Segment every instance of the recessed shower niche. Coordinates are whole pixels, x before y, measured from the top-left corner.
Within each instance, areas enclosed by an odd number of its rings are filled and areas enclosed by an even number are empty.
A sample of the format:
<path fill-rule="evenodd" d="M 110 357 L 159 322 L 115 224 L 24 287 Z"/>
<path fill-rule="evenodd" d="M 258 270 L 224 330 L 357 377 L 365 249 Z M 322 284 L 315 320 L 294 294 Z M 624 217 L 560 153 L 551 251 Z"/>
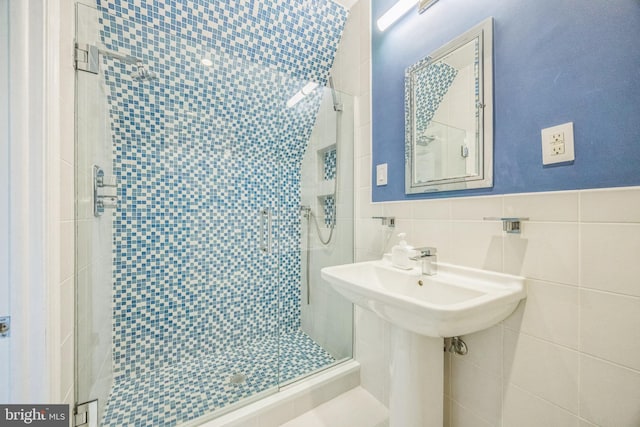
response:
<path fill-rule="evenodd" d="M 336 219 L 334 214 L 336 209 L 335 205 L 336 201 L 337 177 L 337 145 L 334 143 L 317 150 L 318 170 L 320 176 L 318 180 L 318 207 L 321 211 L 324 219 L 323 222 L 326 227 L 330 227 L 335 224 Z M 334 138 L 326 138 L 330 141 Z"/>

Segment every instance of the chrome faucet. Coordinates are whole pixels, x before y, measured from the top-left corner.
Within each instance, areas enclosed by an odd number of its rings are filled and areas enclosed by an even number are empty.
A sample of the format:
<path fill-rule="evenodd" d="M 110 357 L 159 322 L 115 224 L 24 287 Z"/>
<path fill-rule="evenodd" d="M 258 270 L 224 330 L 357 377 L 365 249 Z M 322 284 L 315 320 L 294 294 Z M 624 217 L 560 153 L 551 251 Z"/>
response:
<path fill-rule="evenodd" d="M 421 270 L 423 275 L 427 275 L 432 276 L 437 274 L 437 249 L 434 247 L 424 247 L 420 248 L 415 248 L 417 255 L 409 259 L 421 262 Z"/>

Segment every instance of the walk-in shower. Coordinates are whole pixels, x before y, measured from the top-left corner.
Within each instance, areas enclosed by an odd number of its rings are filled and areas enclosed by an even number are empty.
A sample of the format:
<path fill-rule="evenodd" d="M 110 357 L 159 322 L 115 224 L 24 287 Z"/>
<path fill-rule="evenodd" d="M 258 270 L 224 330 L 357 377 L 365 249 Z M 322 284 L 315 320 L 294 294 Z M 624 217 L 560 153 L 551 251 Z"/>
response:
<path fill-rule="evenodd" d="M 328 0 L 318 0 L 313 11 L 296 1 L 221 3 L 214 7 L 202 2 L 138 2 L 100 0 L 97 6 L 77 5 L 76 142 L 76 396 L 78 403 L 95 402 L 87 406 L 104 426 L 173 426 L 220 414 L 279 390 L 283 386 L 352 357 L 352 307 L 319 279 L 320 267 L 353 261 L 353 99 L 337 92 L 327 80 L 346 17 L 345 9 Z M 319 218 L 318 233 L 310 235 L 300 209 L 308 205 Z M 287 100 L 312 81 L 320 84 L 296 104 L 287 106 Z M 91 49 L 97 56 L 97 74 L 87 71 Z M 309 274 L 314 285 L 311 303 L 304 279 Z M 333 234 L 328 243 L 321 244 L 318 237 Z M 273 22 L 274 12 L 287 18 Z M 303 34 L 295 29 L 301 24 L 307 29 Z"/>

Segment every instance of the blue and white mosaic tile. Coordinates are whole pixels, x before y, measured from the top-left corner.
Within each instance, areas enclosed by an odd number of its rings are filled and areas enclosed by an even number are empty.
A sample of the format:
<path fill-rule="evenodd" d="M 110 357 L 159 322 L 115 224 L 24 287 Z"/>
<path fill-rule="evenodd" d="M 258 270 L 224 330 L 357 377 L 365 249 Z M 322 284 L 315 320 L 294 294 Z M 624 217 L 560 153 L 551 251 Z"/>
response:
<path fill-rule="evenodd" d="M 142 427 L 168 427 L 192 420 L 267 390 L 276 388 L 280 384 L 333 364 L 336 360 L 303 332 L 298 331 L 277 336 L 266 336 L 232 350 L 194 357 L 180 364 L 167 366 L 136 376 L 122 378 L 116 381 L 103 417 L 102 427 L 119 427 L 123 426 Z M 245 380 L 239 383 L 232 382 L 232 377 L 237 374 L 243 375 Z"/>
<path fill-rule="evenodd" d="M 430 124 L 444 97 L 450 88 L 458 73 L 457 69 L 443 62 L 439 62 L 422 69 L 417 75 L 415 82 L 415 99 L 417 103 L 415 107 L 416 115 L 415 119 L 416 133 L 416 143 L 420 145 L 427 145 L 429 142 L 428 137 L 425 133 Z"/>
<path fill-rule="evenodd" d="M 335 179 L 336 175 L 337 159 L 337 149 L 333 149 L 325 152 L 324 155 L 324 162 L 323 160 L 324 167 L 323 180 L 330 180 Z"/>
<path fill-rule="evenodd" d="M 184 362 L 224 352 L 278 333 L 298 331 L 300 324 L 300 166 L 322 97 L 319 89 L 292 108 L 285 108 L 286 101 L 310 80 L 325 83 L 347 15 L 344 9 L 329 0 L 317 0 L 312 10 L 301 0 L 214 2 L 202 0 L 99 0 L 102 42 L 107 49 L 140 58 L 159 78 L 155 81 L 135 81 L 129 76 L 135 67 L 105 56 L 104 60 L 114 151 L 114 173 L 119 183 L 119 202 L 114 218 L 113 263 L 113 343 L 114 371 L 119 385 L 164 369 L 182 378 Z M 273 212 L 273 244 L 269 255 L 259 251 L 259 210 L 266 208 Z M 209 392 L 194 386 L 184 385 L 196 395 Z M 201 64 L 204 57 L 212 61 L 211 67 Z"/>
<path fill-rule="evenodd" d="M 323 202 L 324 218 L 325 226 L 328 227 L 335 225 L 336 218 L 335 217 L 336 208 L 335 204 L 335 200 L 334 196 L 328 196 L 324 198 Z"/>

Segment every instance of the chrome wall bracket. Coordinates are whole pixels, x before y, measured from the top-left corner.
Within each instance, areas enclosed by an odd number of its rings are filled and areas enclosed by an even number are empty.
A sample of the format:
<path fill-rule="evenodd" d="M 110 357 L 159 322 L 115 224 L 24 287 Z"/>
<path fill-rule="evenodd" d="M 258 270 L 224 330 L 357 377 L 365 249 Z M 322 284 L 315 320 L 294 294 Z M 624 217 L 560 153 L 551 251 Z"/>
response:
<path fill-rule="evenodd" d="M 493 221 L 503 221 L 503 231 L 510 234 L 521 234 L 521 222 L 529 220 L 529 217 L 484 217 L 484 220 Z"/>
<path fill-rule="evenodd" d="M 375 216 L 371 218 L 374 219 L 380 219 L 383 226 L 386 226 L 390 228 L 395 228 L 395 217 L 377 216 Z"/>
<path fill-rule="evenodd" d="M 114 177 L 106 177 L 102 168 L 94 164 L 93 169 L 93 190 L 94 212 L 94 216 L 99 217 L 104 214 L 105 209 L 109 208 L 112 209 L 117 207 L 118 198 L 116 194 L 101 194 L 103 189 L 107 187 L 113 188 L 117 188 L 117 184 Z"/>

